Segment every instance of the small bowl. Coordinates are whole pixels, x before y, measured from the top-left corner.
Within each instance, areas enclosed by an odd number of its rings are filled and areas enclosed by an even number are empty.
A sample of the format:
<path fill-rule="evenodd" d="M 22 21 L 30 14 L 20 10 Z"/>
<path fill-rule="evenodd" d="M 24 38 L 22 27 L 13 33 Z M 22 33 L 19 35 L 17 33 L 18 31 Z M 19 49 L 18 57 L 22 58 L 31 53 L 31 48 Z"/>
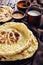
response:
<path fill-rule="evenodd" d="M 12 16 L 15 22 L 19 22 L 25 18 L 25 14 L 23 12 L 19 11 L 15 11 L 13 14 L 13 16 Z"/>
<path fill-rule="evenodd" d="M 29 7 L 31 8 L 27 9 L 26 13 L 27 15 L 28 23 L 34 26 L 39 26 L 41 21 L 41 10 L 39 8 L 35 7 Z M 35 13 L 34 15 L 34 12 L 31 11 L 37 11 L 35 12 L 37 12 L 37 16 Z M 27 12 L 31 12 L 29 11 L 33 12 L 31 13 L 30 14 Z"/>
<path fill-rule="evenodd" d="M 28 9 L 30 5 L 30 1 L 29 3 L 28 1 L 26 5 L 26 1 L 19 1 L 17 4 L 17 8 L 22 11 L 25 12 L 27 8 Z"/>

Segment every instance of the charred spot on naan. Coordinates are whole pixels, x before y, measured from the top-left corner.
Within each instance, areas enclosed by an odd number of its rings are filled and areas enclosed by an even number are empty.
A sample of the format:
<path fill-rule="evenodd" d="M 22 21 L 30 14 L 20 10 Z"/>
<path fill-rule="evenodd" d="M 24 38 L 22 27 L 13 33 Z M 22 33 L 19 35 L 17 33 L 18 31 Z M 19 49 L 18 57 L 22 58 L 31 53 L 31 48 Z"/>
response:
<path fill-rule="evenodd" d="M 9 37 L 10 35 L 10 40 L 13 42 L 17 42 L 19 38 L 20 34 L 17 32 L 12 32 L 14 33 L 10 32 Z"/>
<path fill-rule="evenodd" d="M 18 41 L 18 40 L 20 36 L 20 34 L 18 32 L 12 31 L 11 32 L 9 31 L 10 32 L 2 31 L 0 33 L 1 34 L 0 39 L 0 43 L 5 43 L 6 39 L 9 45 L 11 41 L 12 43 L 13 41 L 13 43 Z"/>

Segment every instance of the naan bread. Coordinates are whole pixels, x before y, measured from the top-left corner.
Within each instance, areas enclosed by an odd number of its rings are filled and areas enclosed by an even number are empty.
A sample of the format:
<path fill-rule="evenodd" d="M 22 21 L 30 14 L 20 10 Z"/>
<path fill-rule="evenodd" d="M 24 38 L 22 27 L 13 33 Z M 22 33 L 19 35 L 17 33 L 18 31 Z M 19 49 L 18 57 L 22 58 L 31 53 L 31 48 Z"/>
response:
<path fill-rule="evenodd" d="M 2 33 L 0 36 L 2 36 L 4 30 L 4 33 L 7 32 L 12 32 L 12 29 L 14 31 L 13 34 L 15 32 L 19 34 L 19 37 L 16 42 L 14 40 L 13 43 L 10 39 L 12 38 L 9 38 L 9 33 L 8 34 L 7 42 L 9 40 L 11 42 L 7 43 L 9 42 L 2 43 L 4 42 L 0 43 L 0 55 L 1 61 L 8 61 L 13 60 L 11 61 L 15 60 L 19 60 L 28 58 L 32 57 L 34 53 L 35 53 L 38 48 L 38 43 L 35 37 L 31 31 L 29 30 L 25 24 L 21 23 L 9 22 L 10 23 L 5 23 L 5 24 L 0 26 L 0 33 Z M 15 34 L 14 35 L 14 39 L 16 39 Z M 5 36 L 7 34 L 3 35 Z M 5 37 L 3 38 L 5 39 Z M 3 42 L 3 39 L 2 40 Z M 6 41 L 7 40 L 5 40 L 5 41 Z"/>
<path fill-rule="evenodd" d="M 31 36 L 31 33 L 23 23 L 14 23 L 14 22 L 5 23 L 4 25 L 0 26 L 0 55 L 12 55 L 12 54 L 15 54 L 20 52 L 26 48 L 27 48 L 28 45 L 30 45 L 29 41 L 31 38 L 30 37 Z M 16 37 L 16 35 L 19 35 L 19 37 Z M 10 35 L 11 32 L 11 35 Z M 28 33 L 30 33 L 28 34 Z M 15 35 L 15 34 L 17 34 Z M 14 35 L 12 36 L 12 35 Z M 8 37 L 6 38 L 6 37 Z M 3 41 L 5 41 L 3 42 Z M 12 38 L 11 37 L 12 37 Z"/>
<path fill-rule="evenodd" d="M 28 46 L 28 48 L 19 53 L 14 55 L 13 53 L 13 55 L 9 55 L 5 56 L 6 55 L 2 56 L 1 61 L 10 61 L 19 60 L 26 59 L 32 57 L 38 48 L 38 43 L 36 39 L 32 33 L 31 38 L 31 42 L 30 40 L 31 44 L 32 45 Z"/>
<path fill-rule="evenodd" d="M 2 5 L 3 9 L 7 10 L 9 13 L 13 13 L 15 11 L 9 6 L 4 6 L 3 4 L 3 7 Z"/>
<path fill-rule="evenodd" d="M 0 22 L 5 22 L 11 19 L 12 17 L 13 9 L 11 7 L 7 6 L 4 6 L 4 5 L 0 7 Z"/>

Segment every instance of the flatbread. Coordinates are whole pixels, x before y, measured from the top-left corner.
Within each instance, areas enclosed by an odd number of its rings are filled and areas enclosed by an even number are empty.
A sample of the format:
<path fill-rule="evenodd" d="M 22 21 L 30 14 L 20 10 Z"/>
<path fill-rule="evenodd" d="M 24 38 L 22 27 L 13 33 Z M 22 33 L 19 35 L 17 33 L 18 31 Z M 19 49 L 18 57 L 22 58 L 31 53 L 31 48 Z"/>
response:
<path fill-rule="evenodd" d="M 19 53 L 15 55 L 13 53 L 13 55 L 1 56 L 1 61 L 12 61 L 25 59 L 32 57 L 37 50 L 38 48 L 38 43 L 36 39 L 32 33 L 31 38 L 31 42 L 30 40 L 31 44 L 31 45 L 27 47 L 28 48 Z"/>
<path fill-rule="evenodd" d="M 33 34 L 27 27 L 24 23 L 12 22 L 8 22 L 10 23 L 5 23 L 5 24 L 0 26 L 0 33 L 3 31 L 10 32 L 11 31 L 12 33 L 12 30 L 18 33 L 20 37 L 19 38 L 16 43 L 15 41 L 10 43 L 6 42 L 8 43 L 4 42 L 6 43 L 0 43 L 0 55 L 1 61 L 10 61 L 11 59 L 11 61 L 15 60 L 19 60 L 28 58 L 32 57 L 34 53 L 35 53 L 38 48 L 38 42 L 36 38 Z M 9 39 L 9 38 L 8 37 L 8 39 Z"/>
<path fill-rule="evenodd" d="M 0 55 L 12 55 L 12 54 L 17 54 L 17 53 L 20 53 L 22 50 L 24 50 L 25 48 L 27 48 L 28 45 L 30 45 L 30 43 L 29 43 L 29 39 L 32 39 L 30 38 L 31 33 L 23 23 L 14 23 L 14 22 L 5 23 L 5 24 L 0 26 Z M 16 35 L 19 34 L 19 37 L 17 38 L 17 37 L 15 37 L 15 31 L 17 33 Z M 13 37 L 12 38 L 10 37 L 10 33 L 13 34 Z M 3 32 L 5 32 L 3 33 Z M 4 34 L 4 33 L 6 33 Z M 28 34 L 29 33 L 29 34 Z M 12 35 L 11 35 L 12 36 Z M 4 42 L 3 42 L 4 41 Z M 11 52 L 12 51 L 12 52 Z"/>
<path fill-rule="evenodd" d="M 11 7 L 7 6 L 4 6 L 4 5 L 0 7 L 0 22 L 5 22 L 11 19 L 12 19 L 12 17 L 13 9 Z"/>
<path fill-rule="evenodd" d="M 13 13 L 15 11 L 9 6 L 7 6 L 3 5 L 2 7 L 10 13 Z"/>

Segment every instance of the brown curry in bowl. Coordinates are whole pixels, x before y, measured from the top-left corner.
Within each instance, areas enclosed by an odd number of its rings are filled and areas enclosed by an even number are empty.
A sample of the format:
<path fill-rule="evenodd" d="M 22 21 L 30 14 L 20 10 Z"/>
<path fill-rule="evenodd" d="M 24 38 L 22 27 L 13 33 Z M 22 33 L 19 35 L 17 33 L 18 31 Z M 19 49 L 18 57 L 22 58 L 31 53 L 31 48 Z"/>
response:
<path fill-rule="evenodd" d="M 19 10 L 26 11 L 26 9 L 30 6 L 30 2 L 22 1 L 20 1 L 17 3 L 17 7 Z"/>

